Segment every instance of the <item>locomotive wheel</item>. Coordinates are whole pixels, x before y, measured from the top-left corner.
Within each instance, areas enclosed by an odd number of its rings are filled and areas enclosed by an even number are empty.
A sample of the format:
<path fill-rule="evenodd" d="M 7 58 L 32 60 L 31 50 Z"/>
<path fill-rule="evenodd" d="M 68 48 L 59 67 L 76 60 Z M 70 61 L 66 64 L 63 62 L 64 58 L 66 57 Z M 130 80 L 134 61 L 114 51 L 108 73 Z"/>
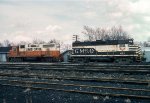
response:
<path fill-rule="evenodd" d="M 18 58 L 18 62 L 22 62 L 24 60 L 22 58 Z"/>
<path fill-rule="evenodd" d="M 52 58 L 41 58 L 41 62 L 52 62 Z"/>
<path fill-rule="evenodd" d="M 21 58 L 9 58 L 9 62 L 22 62 L 24 60 Z"/>
<path fill-rule="evenodd" d="M 74 58 L 72 61 L 74 62 L 72 63 L 79 63 L 79 62 L 78 58 Z"/>
<path fill-rule="evenodd" d="M 12 62 L 16 62 L 16 59 L 14 58 L 10 58 L 9 61 Z"/>
<path fill-rule="evenodd" d="M 13 62 L 13 58 L 9 58 L 9 62 Z"/>
<path fill-rule="evenodd" d="M 83 63 L 89 63 L 89 58 L 83 58 Z"/>
<path fill-rule="evenodd" d="M 46 58 L 46 62 L 52 62 L 52 58 Z"/>
<path fill-rule="evenodd" d="M 85 58 L 74 58 L 72 61 L 72 62 L 77 63 L 88 63 L 89 61 L 89 59 Z"/>

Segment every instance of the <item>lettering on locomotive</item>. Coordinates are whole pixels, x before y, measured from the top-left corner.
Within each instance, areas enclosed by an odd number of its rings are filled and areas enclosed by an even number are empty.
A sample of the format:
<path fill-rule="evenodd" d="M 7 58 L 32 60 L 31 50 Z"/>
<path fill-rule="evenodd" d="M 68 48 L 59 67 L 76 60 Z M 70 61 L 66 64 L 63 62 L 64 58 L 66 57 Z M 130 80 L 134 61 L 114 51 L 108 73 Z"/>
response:
<path fill-rule="evenodd" d="M 73 50 L 73 54 L 78 55 L 86 55 L 84 54 L 88 55 L 91 55 L 96 54 L 96 50 L 93 48 L 74 48 Z"/>

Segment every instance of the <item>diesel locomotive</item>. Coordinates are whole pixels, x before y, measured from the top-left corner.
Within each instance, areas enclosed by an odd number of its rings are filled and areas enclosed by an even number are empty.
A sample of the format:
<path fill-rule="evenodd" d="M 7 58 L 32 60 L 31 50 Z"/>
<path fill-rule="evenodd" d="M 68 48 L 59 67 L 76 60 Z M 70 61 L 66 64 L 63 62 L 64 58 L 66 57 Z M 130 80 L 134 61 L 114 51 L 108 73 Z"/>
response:
<path fill-rule="evenodd" d="M 72 43 L 72 53 L 70 57 L 70 60 L 73 62 L 96 62 L 94 61 L 98 62 L 102 61 L 113 62 L 141 62 L 142 58 L 142 54 L 141 49 L 138 45 L 134 44 L 133 39 L 128 39 L 126 40 L 108 40 L 102 41 L 104 40 L 89 41 L 79 42 L 81 41 L 76 41 Z"/>
<path fill-rule="evenodd" d="M 12 46 L 12 48 L 9 52 L 8 57 L 8 61 L 12 62 L 16 62 L 31 61 L 37 61 L 52 62 L 56 62 L 60 60 L 60 49 L 59 45 L 55 44 L 56 43 L 52 43 L 50 44 L 28 44 L 16 46 Z"/>

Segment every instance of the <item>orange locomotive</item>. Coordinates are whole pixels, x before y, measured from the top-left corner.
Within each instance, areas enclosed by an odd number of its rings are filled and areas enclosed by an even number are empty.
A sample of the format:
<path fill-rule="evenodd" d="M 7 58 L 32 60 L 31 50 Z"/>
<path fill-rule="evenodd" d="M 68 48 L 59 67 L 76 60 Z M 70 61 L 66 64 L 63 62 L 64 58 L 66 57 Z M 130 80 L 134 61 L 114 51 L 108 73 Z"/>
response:
<path fill-rule="evenodd" d="M 42 61 L 51 62 L 55 62 L 60 60 L 60 49 L 59 45 L 54 44 L 56 43 L 53 43 L 49 44 L 30 44 L 15 46 L 13 46 L 8 55 L 8 61 L 13 62 L 31 61 Z"/>

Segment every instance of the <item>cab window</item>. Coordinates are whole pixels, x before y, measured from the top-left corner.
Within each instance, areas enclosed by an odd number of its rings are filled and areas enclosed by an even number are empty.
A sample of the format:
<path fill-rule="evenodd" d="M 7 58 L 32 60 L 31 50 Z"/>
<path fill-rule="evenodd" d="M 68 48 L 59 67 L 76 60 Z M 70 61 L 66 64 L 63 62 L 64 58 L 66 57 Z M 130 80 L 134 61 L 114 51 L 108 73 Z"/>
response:
<path fill-rule="evenodd" d="M 16 52 L 17 50 L 17 48 L 12 48 L 12 51 Z"/>
<path fill-rule="evenodd" d="M 20 45 L 20 48 L 25 48 L 25 45 Z"/>

